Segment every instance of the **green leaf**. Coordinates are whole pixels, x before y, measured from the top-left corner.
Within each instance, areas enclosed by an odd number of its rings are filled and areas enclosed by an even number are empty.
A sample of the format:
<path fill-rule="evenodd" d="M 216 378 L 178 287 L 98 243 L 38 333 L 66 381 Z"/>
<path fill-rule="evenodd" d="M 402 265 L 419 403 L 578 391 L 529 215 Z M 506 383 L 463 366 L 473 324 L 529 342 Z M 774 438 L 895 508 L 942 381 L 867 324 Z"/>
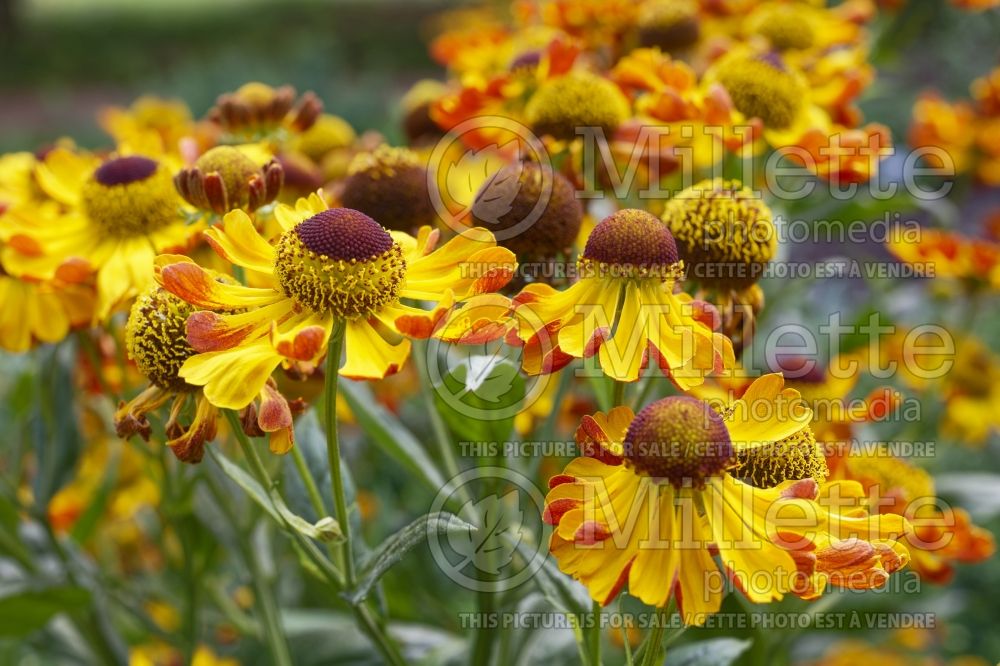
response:
<path fill-rule="evenodd" d="M 218 451 L 217 447 L 208 447 L 212 458 L 229 477 L 246 492 L 249 497 L 269 514 L 276 523 L 310 538 L 320 541 L 331 541 L 341 537 L 340 527 L 332 517 L 323 517 L 315 526 L 290 510 L 277 492 L 272 489 L 266 490 L 244 470 Z"/>
<path fill-rule="evenodd" d="M 68 585 L 30 586 L 18 585 L 0 589 L 0 637 L 22 637 L 42 628 L 56 615 L 63 612 L 70 612 L 86 607 L 90 601 L 90 593 L 82 587 Z"/>
<path fill-rule="evenodd" d="M 474 442 L 502 442 L 509 439 L 515 417 L 526 395 L 526 383 L 517 365 L 505 358 L 499 353 L 491 355 L 473 355 L 457 364 L 434 388 L 436 405 L 451 430 L 459 440 Z"/>
<path fill-rule="evenodd" d="M 413 473 L 436 492 L 446 485 L 446 481 L 416 437 L 393 415 L 376 400 L 367 386 L 362 383 L 347 380 L 340 383 L 340 393 L 347 402 L 359 424 L 372 441 L 391 457 Z"/>
<path fill-rule="evenodd" d="M 717 638 L 690 644 L 670 649 L 664 662 L 664 666 L 729 666 L 749 648 L 753 641 L 731 638 Z"/>
<path fill-rule="evenodd" d="M 360 573 L 360 579 L 356 588 L 345 596 L 356 605 L 365 599 L 374 585 L 390 568 L 396 564 L 412 549 L 433 535 L 471 534 L 476 532 L 476 527 L 447 512 L 439 512 L 425 515 L 411 523 L 402 530 L 382 543 L 374 552 Z"/>

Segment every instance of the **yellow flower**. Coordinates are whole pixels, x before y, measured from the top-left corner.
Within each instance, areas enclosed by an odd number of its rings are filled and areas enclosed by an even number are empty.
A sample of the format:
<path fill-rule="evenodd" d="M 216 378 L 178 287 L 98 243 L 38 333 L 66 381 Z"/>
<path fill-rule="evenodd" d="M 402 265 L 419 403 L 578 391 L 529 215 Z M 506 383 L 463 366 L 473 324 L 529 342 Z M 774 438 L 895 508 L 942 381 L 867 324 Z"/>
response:
<path fill-rule="evenodd" d="M 439 234 L 424 226 L 416 239 L 402 232 L 389 232 L 365 214 L 347 208 L 330 208 L 315 194 L 293 206 L 279 206 L 274 214 L 283 231 L 274 247 L 262 237 L 244 211 L 234 211 L 225 216 L 223 225 L 205 232 L 216 252 L 262 281 L 260 288 L 222 283 L 185 256 L 165 256 L 157 258 L 157 278 L 166 289 L 199 309 L 187 321 L 188 341 L 198 353 L 185 361 L 178 375 L 191 385 L 204 387 L 205 396 L 216 406 L 235 409 L 245 407 L 264 387 L 273 370 L 283 362 L 314 362 L 324 351 L 335 325 L 343 322 L 346 357 L 341 373 L 350 378 L 378 379 L 400 370 L 409 355 L 411 339 L 432 336 L 457 299 L 466 299 L 504 286 L 514 272 L 514 257 L 508 250 L 497 248 L 490 233 L 476 227 L 434 250 Z M 403 298 L 436 302 L 434 310 L 428 311 L 401 302 Z"/>
<path fill-rule="evenodd" d="M 980 341 L 974 338 L 966 338 L 957 342 L 953 368 L 943 378 L 943 389 L 945 400 L 945 417 L 941 425 L 942 434 L 976 446 L 984 446 L 991 433 L 1000 431 L 1000 360 Z"/>
<path fill-rule="evenodd" d="M 935 92 L 923 92 L 914 105 L 912 112 L 912 120 L 908 133 L 908 143 L 914 148 L 933 148 L 939 150 L 941 154 L 925 153 L 922 158 L 933 168 L 952 169 L 956 174 L 965 171 L 971 162 L 975 138 L 975 111 L 967 102 L 950 103 Z"/>
<path fill-rule="evenodd" d="M 71 285 L 56 281 L 43 281 L 17 271 L 16 252 L 3 244 L 14 235 L 17 223 L 13 220 L 25 211 L 37 208 L 43 217 L 55 214 L 57 209 L 56 203 L 46 199 L 44 193 L 38 186 L 34 176 L 37 159 L 30 153 L 13 153 L 0 157 L 0 302 L 4 303 L 0 311 L 0 348 L 15 352 L 26 352 L 35 342 L 56 343 L 67 335 L 71 327 L 90 322 L 93 300 L 91 289 L 81 285 Z M 9 264 L 4 260 L 13 254 L 15 260 Z"/>
<path fill-rule="evenodd" d="M 630 116 L 629 102 L 615 84 L 604 78 L 582 70 L 569 73 L 561 77 L 552 79 L 542 84 L 525 106 L 525 116 L 534 131 L 540 135 L 550 135 L 556 139 L 569 141 L 578 137 L 577 130 L 583 128 L 601 128 L 608 137 Z"/>
<path fill-rule="evenodd" d="M 605 375 L 624 381 L 635 381 L 646 364 L 655 363 L 684 389 L 701 383 L 706 373 L 734 365 L 732 343 L 698 319 L 702 305 L 683 292 L 674 293 L 675 284 L 683 269 L 672 234 L 660 220 L 646 211 L 627 209 L 611 215 L 595 226 L 577 263 L 581 279 L 562 293 L 543 283 L 528 285 L 516 298 L 520 338 L 524 343 L 524 368 L 531 374 L 556 372 L 572 359 L 597 355 Z"/>
<path fill-rule="evenodd" d="M 656 401 L 635 415 L 625 406 L 584 418 L 576 437 L 583 456 L 571 461 L 563 473 L 550 480 L 545 513 L 546 521 L 556 526 L 549 545 L 562 570 L 585 584 L 594 600 L 607 605 L 627 583 L 630 594 L 653 606 L 664 607 L 673 594 L 685 623 L 699 625 L 720 608 L 727 578 L 754 603 L 777 601 L 790 592 L 809 599 L 819 595 L 828 584 L 864 590 L 884 583 L 888 575 L 906 564 L 907 553 L 895 540 L 907 527 L 901 516 L 871 517 L 855 512 L 845 516 L 831 511 L 817 501 L 821 487 L 815 478 L 786 481 L 773 488 L 756 488 L 730 475 L 735 457 L 789 437 L 806 427 L 811 416 L 794 391 L 784 388 L 781 376 L 773 373 L 756 380 L 742 397 L 720 413 L 704 401 L 683 395 Z M 853 496 L 861 492 L 857 484 L 837 484 Z M 714 554 L 719 556 L 726 576 L 717 570 Z"/>
<path fill-rule="evenodd" d="M 184 248 L 201 227 L 187 224 L 180 198 L 174 188 L 171 171 L 163 161 L 136 155 L 114 157 L 103 162 L 94 156 L 57 147 L 37 166 L 35 175 L 41 188 L 64 207 L 65 211 L 55 216 L 46 215 L 42 210 L 12 210 L 11 234 L 8 243 L 14 251 L 4 253 L 4 263 L 11 272 L 47 280 L 58 278 L 71 283 L 80 282 L 92 272 L 96 272 L 97 302 L 93 319 L 103 320 L 116 306 L 151 284 L 153 279 L 152 262 L 158 252 Z"/>
<path fill-rule="evenodd" d="M 662 218 L 674 236 L 690 278 L 704 286 L 722 291 L 744 289 L 757 282 L 777 250 L 777 234 L 771 211 L 763 201 L 738 181 L 717 178 L 700 182 L 680 192 L 667 203 Z"/>
<path fill-rule="evenodd" d="M 159 155 L 168 154 L 180 155 L 182 148 L 182 140 L 194 134 L 195 126 L 189 109 L 183 101 L 163 99 L 151 96 L 143 96 L 134 101 L 128 108 L 110 107 L 101 111 L 98 121 L 108 134 L 113 137 L 120 150 L 133 154 Z"/>

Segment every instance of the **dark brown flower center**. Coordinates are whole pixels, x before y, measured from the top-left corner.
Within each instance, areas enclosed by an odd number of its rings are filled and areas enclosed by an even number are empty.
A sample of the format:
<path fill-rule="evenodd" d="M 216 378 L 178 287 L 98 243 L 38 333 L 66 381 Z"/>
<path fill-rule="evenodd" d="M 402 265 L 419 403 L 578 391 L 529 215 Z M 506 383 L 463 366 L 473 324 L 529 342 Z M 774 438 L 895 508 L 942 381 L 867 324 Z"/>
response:
<path fill-rule="evenodd" d="M 379 224 L 366 214 L 347 208 L 336 208 L 321 212 L 296 226 L 295 231 L 303 245 L 309 250 L 333 259 L 362 261 L 383 254 L 392 248 L 393 240 L 389 233 Z"/>
<path fill-rule="evenodd" d="M 641 272 L 655 272 L 665 276 L 678 261 L 678 251 L 672 234 L 665 224 L 652 214 L 638 209 L 626 209 L 617 212 L 601 221 L 591 232 L 582 255 L 583 259 L 618 268 L 625 268 Z"/>
<path fill-rule="evenodd" d="M 157 169 L 158 163 L 154 160 L 139 156 L 128 156 L 109 160 L 101 165 L 94 173 L 95 180 L 102 185 L 107 186 L 124 185 L 144 180 L 152 176 Z"/>
<path fill-rule="evenodd" d="M 734 452 L 728 431 L 720 415 L 707 402 L 684 396 L 672 396 L 652 403 L 638 413 L 628 428 L 623 445 L 625 457 L 638 473 L 668 482 L 678 488 L 688 486 L 698 488 L 703 487 L 707 478 L 719 475 L 730 466 L 734 456 Z"/>

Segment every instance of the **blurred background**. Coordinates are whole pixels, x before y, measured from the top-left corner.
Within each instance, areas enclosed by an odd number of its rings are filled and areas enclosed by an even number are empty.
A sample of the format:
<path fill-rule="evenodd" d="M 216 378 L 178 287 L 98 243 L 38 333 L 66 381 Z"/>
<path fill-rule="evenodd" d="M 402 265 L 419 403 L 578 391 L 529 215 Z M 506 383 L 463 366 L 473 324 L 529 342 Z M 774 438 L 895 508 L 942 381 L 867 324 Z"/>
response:
<path fill-rule="evenodd" d="M 325 102 L 328 111 L 342 116 L 359 129 L 379 129 L 394 138 L 397 117 L 394 104 L 414 80 L 442 73 L 427 53 L 426 42 L 433 33 L 436 14 L 471 3 L 441 0 L 7 0 L 0 0 L 0 150 L 31 149 L 57 138 L 59 132 L 76 137 L 82 145 L 93 146 L 107 140 L 94 123 L 94 112 L 108 104 L 126 104 L 143 93 L 185 99 L 197 116 L 210 107 L 217 94 L 253 80 L 314 90 Z M 884 25 L 872 58 L 880 73 L 862 104 L 866 116 L 889 125 L 898 141 L 904 136 L 915 96 L 925 87 L 937 88 L 949 99 L 968 95 L 969 82 L 985 73 L 1000 57 L 1000 14 L 962 12 L 943 0 L 917 0 L 879 21 Z"/>

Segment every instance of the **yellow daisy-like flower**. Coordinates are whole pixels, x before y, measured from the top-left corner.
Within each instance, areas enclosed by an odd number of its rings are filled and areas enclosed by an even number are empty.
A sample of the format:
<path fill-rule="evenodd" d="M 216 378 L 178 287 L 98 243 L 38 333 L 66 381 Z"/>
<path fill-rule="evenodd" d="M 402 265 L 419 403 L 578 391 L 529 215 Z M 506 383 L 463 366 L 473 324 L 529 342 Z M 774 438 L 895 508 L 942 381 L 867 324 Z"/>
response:
<path fill-rule="evenodd" d="M 550 480 L 544 519 L 556 527 L 549 545 L 562 570 L 585 584 L 594 600 L 607 605 L 627 584 L 629 593 L 650 605 L 663 608 L 673 595 L 685 623 L 699 625 L 719 609 L 728 579 L 753 603 L 779 601 L 787 592 L 814 599 L 828 584 L 860 590 L 879 585 L 906 563 L 909 554 L 895 541 L 908 527 L 902 516 L 871 517 L 860 512 L 834 513 L 817 501 L 821 487 L 816 479 L 789 480 L 772 488 L 756 488 L 733 477 L 729 472 L 739 454 L 772 444 L 806 428 L 811 415 L 793 390 L 785 389 L 780 374 L 760 377 L 739 400 L 720 413 L 701 400 L 679 395 L 656 401 L 635 415 L 625 406 L 584 418 L 577 436 L 583 456 L 571 461 L 563 473 Z M 838 496 L 862 494 L 858 484 L 838 485 Z M 718 555 L 725 573 L 719 571 L 712 556 Z"/>
<path fill-rule="evenodd" d="M 700 320 L 708 306 L 673 288 L 684 269 L 673 237 L 667 226 L 650 213 L 636 209 L 624 209 L 608 217 L 595 226 L 578 261 L 580 280 L 562 293 L 541 282 L 527 286 L 516 298 L 520 338 L 524 343 L 524 368 L 531 374 L 555 372 L 574 359 L 598 355 L 604 374 L 622 381 L 635 381 L 645 366 L 653 361 L 683 389 L 703 383 L 705 374 L 734 366 L 732 343 Z"/>
<path fill-rule="evenodd" d="M 93 301 L 91 290 L 83 285 L 70 285 L 54 281 L 42 281 L 16 271 L 16 261 L 9 265 L 3 260 L 14 251 L 3 244 L 14 234 L 16 211 L 37 209 L 42 216 L 51 215 L 57 212 L 54 203 L 46 200 L 34 177 L 37 160 L 32 153 L 23 152 L 0 156 L 0 301 L 4 304 L 0 312 L 0 348 L 14 352 L 26 352 L 35 342 L 54 343 L 65 338 L 71 327 L 89 322 Z"/>
<path fill-rule="evenodd" d="M 205 231 L 216 252 L 260 280 L 261 287 L 225 284 L 184 256 L 165 256 L 157 258 L 157 279 L 166 289 L 201 310 L 187 318 L 187 340 L 198 353 L 185 361 L 178 374 L 190 385 L 203 386 L 206 397 L 218 407 L 238 409 L 246 406 L 264 387 L 273 370 L 282 362 L 313 362 L 324 352 L 335 325 L 342 324 L 347 359 L 340 372 L 350 378 L 377 379 L 400 370 L 410 353 L 410 338 L 426 338 L 436 333 L 455 301 L 497 290 L 509 281 L 516 265 L 512 252 L 496 246 L 491 234 L 480 228 L 471 229 L 434 250 L 439 234 L 424 226 L 416 238 L 401 232 L 390 232 L 365 214 L 346 208 L 329 209 L 317 194 L 298 201 L 295 207 L 280 205 L 274 215 L 283 230 L 274 247 L 262 237 L 247 214 L 238 210 L 225 215 L 224 225 Z M 437 303 L 431 312 L 402 302 L 403 298 Z"/>
<path fill-rule="evenodd" d="M 38 211 L 14 211 L 9 245 L 13 251 L 4 253 L 4 262 L 11 271 L 45 280 L 56 278 L 73 283 L 79 282 L 92 272 L 96 272 L 97 298 L 94 320 L 102 320 L 119 304 L 153 283 L 152 264 L 157 253 L 185 247 L 201 226 L 187 224 L 180 198 L 174 189 L 171 170 L 162 161 L 137 155 L 115 157 L 102 162 L 94 156 L 57 147 L 36 167 L 36 178 L 41 188 L 66 210 L 53 218 Z"/>

